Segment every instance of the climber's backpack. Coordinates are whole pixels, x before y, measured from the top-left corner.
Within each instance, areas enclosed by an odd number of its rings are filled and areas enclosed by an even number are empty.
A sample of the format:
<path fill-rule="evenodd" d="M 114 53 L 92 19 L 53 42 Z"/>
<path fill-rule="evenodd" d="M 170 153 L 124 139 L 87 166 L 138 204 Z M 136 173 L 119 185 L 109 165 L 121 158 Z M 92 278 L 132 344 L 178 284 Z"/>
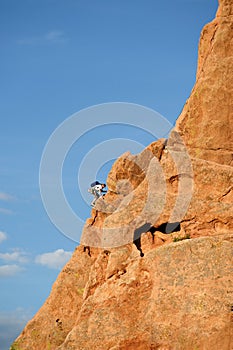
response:
<path fill-rule="evenodd" d="M 94 182 L 90 184 L 92 185 L 89 186 L 93 187 L 97 185 L 99 185 L 101 184 L 97 181 Z"/>

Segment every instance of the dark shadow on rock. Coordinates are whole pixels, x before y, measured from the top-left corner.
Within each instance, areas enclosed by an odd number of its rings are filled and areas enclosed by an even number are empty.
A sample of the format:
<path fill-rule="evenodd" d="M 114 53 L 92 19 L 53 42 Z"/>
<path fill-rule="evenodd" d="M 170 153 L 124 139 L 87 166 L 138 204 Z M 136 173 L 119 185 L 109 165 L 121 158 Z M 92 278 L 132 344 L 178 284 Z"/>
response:
<path fill-rule="evenodd" d="M 181 227 L 180 226 L 180 222 L 174 222 L 172 223 L 166 222 L 157 227 L 153 226 L 151 226 L 151 223 L 146 223 L 139 227 L 140 228 L 135 229 L 134 234 L 133 242 L 137 248 L 140 252 L 140 256 L 142 257 L 145 255 L 144 254 L 141 247 L 141 235 L 144 233 L 149 232 L 151 233 L 153 242 L 154 242 L 154 238 L 155 234 L 153 234 L 157 231 L 161 232 L 165 234 L 169 234 L 173 232 L 177 232 L 180 231 Z"/>
<path fill-rule="evenodd" d="M 90 248 L 89 246 L 84 246 L 83 251 L 84 252 L 86 252 L 87 251 L 89 256 L 91 257 L 91 253 Z"/>
<path fill-rule="evenodd" d="M 136 230 L 135 228 L 134 235 L 134 240 L 135 240 L 141 237 L 141 234 L 146 232 L 150 231 L 151 225 L 151 223 L 146 223 L 144 224 L 138 228 Z"/>
<path fill-rule="evenodd" d="M 139 239 L 134 240 L 134 242 L 133 242 L 139 251 L 140 252 L 140 256 L 143 257 L 144 255 L 144 254 L 141 247 L 141 237 L 137 238 Z"/>
<path fill-rule="evenodd" d="M 161 232 L 165 234 L 169 234 L 175 232 L 181 231 L 180 222 L 174 222 L 172 223 L 166 222 L 157 227 L 151 226 L 149 230 L 148 230 L 154 237 L 154 233 L 157 231 Z"/>
<path fill-rule="evenodd" d="M 139 227 L 140 228 L 135 229 L 134 234 L 133 242 L 137 248 L 140 252 L 140 256 L 143 257 L 144 255 L 143 251 L 142 253 L 141 242 L 141 234 L 149 231 L 151 227 L 151 223 L 146 223 Z"/>

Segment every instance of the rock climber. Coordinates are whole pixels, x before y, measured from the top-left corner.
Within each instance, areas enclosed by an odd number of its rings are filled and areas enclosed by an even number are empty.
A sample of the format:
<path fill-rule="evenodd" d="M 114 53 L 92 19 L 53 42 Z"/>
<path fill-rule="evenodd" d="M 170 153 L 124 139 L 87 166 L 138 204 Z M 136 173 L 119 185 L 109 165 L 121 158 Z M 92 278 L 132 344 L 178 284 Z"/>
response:
<path fill-rule="evenodd" d="M 104 190 L 104 189 L 106 186 L 106 184 L 101 183 L 97 181 L 96 181 L 92 183 L 90 189 L 89 187 L 88 192 L 95 196 L 94 197 L 94 198 L 92 202 L 91 201 L 91 206 L 94 207 L 97 199 L 104 195 L 107 191 Z"/>

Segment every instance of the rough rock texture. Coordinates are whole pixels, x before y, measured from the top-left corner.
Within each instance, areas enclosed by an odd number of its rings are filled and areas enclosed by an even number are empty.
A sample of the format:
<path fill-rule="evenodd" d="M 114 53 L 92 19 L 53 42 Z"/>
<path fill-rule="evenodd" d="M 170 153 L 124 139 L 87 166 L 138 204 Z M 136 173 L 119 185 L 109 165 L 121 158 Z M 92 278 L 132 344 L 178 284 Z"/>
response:
<path fill-rule="evenodd" d="M 134 349 L 148 350 L 155 349 L 165 350 L 202 349 L 231 350 L 233 345 L 232 340 L 233 329 L 232 304 L 232 279 L 233 235 L 228 234 L 218 237 L 205 237 L 173 243 L 150 250 L 142 259 L 133 245 L 124 246 L 110 252 L 93 248 L 86 252 L 80 247 L 76 250 L 71 260 L 63 270 L 53 288 L 51 295 L 43 307 L 25 329 L 17 341 L 17 349 L 28 349 L 42 350 L 46 349 L 73 350 L 80 349 L 84 350 L 95 349 L 123 350 Z"/>
<path fill-rule="evenodd" d="M 226 165 L 233 165 L 233 141 L 232 137 L 233 131 L 233 73 L 233 61 L 232 57 L 233 53 L 233 23 L 232 19 L 233 13 L 233 4 L 232 0 L 220 1 L 220 5 L 215 20 L 205 26 L 201 35 L 199 47 L 198 65 L 196 83 L 191 95 L 186 104 L 177 122 L 176 128 L 180 133 L 189 149 L 190 154 L 196 157 Z"/>
<path fill-rule="evenodd" d="M 232 265 L 233 247 L 230 241 L 233 237 L 228 236 L 220 238 L 200 238 L 193 241 L 187 240 L 179 243 L 175 243 L 152 250 L 141 259 L 134 257 L 132 253 L 125 262 L 127 264 L 122 270 L 110 275 L 98 274 L 100 282 L 94 293 L 87 290 L 93 286 L 88 285 L 85 291 L 85 297 L 76 324 L 59 350 L 92 349 L 143 349 L 230 349 L 231 338 L 233 327 L 231 320 L 232 283 L 230 279 L 232 272 Z M 127 257 L 127 252 L 123 248 L 117 253 L 119 261 L 122 256 Z M 111 264 L 109 260 L 105 274 Z M 107 259 L 111 259 L 111 253 Z"/>
<path fill-rule="evenodd" d="M 157 140 L 136 156 L 126 153 L 117 160 L 109 174 L 107 181 L 109 191 L 104 198 L 99 199 L 83 230 L 82 243 L 75 251 L 72 258 L 59 275 L 45 304 L 28 324 L 11 349 L 24 350 L 154 350 L 233 350 L 233 207 L 233 170 L 232 166 L 233 134 L 232 129 L 233 73 L 233 0 L 221 0 L 216 18 L 203 29 L 200 41 L 196 84 L 168 140 Z"/>
<path fill-rule="evenodd" d="M 55 282 L 49 297 L 43 306 L 37 314 L 27 325 L 23 331 L 19 340 L 14 345 L 14 350 L 23 349 L 32 349 L 39 350 L 56 349 L 64 340 L 66 336 L 73 327 L 77 317 L 78 311 L 81 307 L 83 300 L 83 292 L 88 280 L 88 275 L 92 265 L 96 258 L 93 253 L 91 258 L 87 253 L 82 254 L 83 250 L 83 247 L 77 247 L 69 263 L 65 266 Z M 98 254 L 98 250 L 96 250 L 96 254 Z"/>

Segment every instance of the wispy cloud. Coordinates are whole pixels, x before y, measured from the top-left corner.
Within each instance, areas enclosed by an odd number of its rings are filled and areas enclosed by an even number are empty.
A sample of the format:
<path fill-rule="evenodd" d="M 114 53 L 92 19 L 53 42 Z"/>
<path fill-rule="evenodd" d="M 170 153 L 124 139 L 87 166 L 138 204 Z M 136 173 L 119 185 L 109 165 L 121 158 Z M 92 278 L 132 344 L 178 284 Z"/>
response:
<path fill-rule="evenodd" d="M 15 197 L 9 194 L 4 192 L 0 192 L 0 200 L 3 201 L 11 201 L 16 199 Z"/>
<path fill-rule="evenodd" d="M 20 39 L 16 42 L 20 45 L 34 45 L 53 44 L 64 43 L 68 40 L 63 31 L 59 30 L 52 30 L 42 35 L 25 37 L 25 38 Z"/>
<path fill-rule="evenodd" d="M 67 261 L 71 258 L 72 252 L 66 251 L 63 250 L 63 249 L 59 249 L 53 252 L 46 253 L 36 256 L 35 261 L 37 263 L 46 266 L 50 268 L 57 269 L 61 269 Z"/>
<path fill-rule="evenodd" d="M 18 248 L 14 248 L 11 252 L 4 253 L 0 253 L 0 260 L 8 264 L 2 265 L 0 267 L 0 278 L 3 277 L 11 277 L 16 275 L 23 271 L 25 269 L 19 264 L 24 264 L 29 262 L 28 255 L 27 253 Z M 0 232 L 0 241 L 2 238 L 2 240 L 6 239 L 6 235 L 4 232 Z"/>
<path fill-rule="evenodd" d="M 8 202 L 16 200 L 16 197 L 15 197 L 10 194 L 4 192 L 0 192 L 0 201 L 4 202 Z M 0 208 L 0 214 L 9 215 L 13 214 L 13 211 L 9 209 L 1 207 Z"/>
<path fill-rule="evenodd" d="M 0 232 L 0 243 L 1 243 L 8 238 L 7 237 L 7 236 L 5 232 L 1 231 Z"/>
<path fill-rule="evenodd" d="M 0 208 L 0 213 L 7 215 L 12 215 L 13 213 L 13 211 L 9 209 L 4 208 Z"/>
<path fill-rule="evenodd" d="M 15 248 L 12 253 L 0 253 L 0 259 L 6 262 L 14 262 L 23 263 L 27 263 L 28 261 L 27 253 L 24 253 L 26 252 L 19 250 L 21 249 Z"/>
<path fill-rule="evenodd" d="M 0 332 L 1 346 L 1 350 L 7 350 L 23 329 L 27 322 L 32 318 L 32 314 L 26 310 L 21 308 L 15 310 L 6 312 L 0 312 Z"/>
<path fill-rule="evenodd" d="M 50 42 L 64 42 L 66 40 L 65 37 L 64 32 L 59 30 L 53 30 L 49 32 L 45 35 L 45 39 Z"/>
<path fill-rule="evenodd" d="M 24 270 L 23 268 L 15 264 L 11 265 L 4 265 L 0 266 L 0 277 L 11 277 L 16 275 Z"/>

